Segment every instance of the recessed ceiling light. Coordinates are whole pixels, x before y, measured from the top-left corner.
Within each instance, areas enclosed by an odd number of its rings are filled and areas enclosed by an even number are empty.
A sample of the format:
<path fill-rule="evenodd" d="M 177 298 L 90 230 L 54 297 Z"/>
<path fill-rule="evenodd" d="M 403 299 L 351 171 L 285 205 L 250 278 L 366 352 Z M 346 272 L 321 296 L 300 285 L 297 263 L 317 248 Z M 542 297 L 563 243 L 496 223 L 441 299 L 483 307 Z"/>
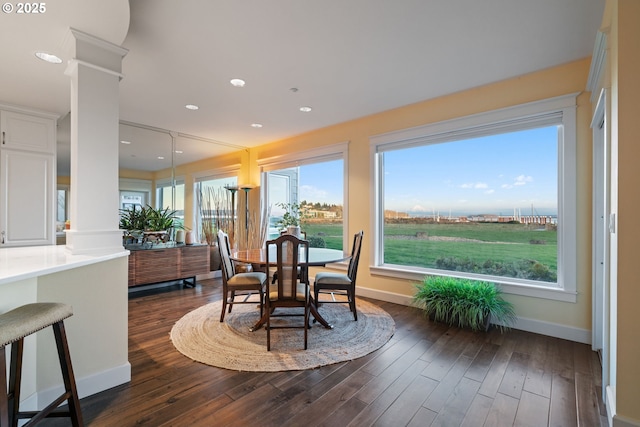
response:
<path fill-rule="evenodd" d="M 128 145 L 133 144 L 129 141 L 123 140 L 120 141 L 121 143 L 122 144 Z"/>
<path fill-rule="evenodd" d="M 262 128 L 263 126 L 262 124 L 258 123 L 253 123 L 252 122 L 251 127 L 256 128 Z"/>
<path fill-rule="evenodd" d="M 181 154 L 184 152 L 181 150 L 175 150 L 175 153 L 177 154 Z"/>
<path fill-rule="evenodd" d="M 190 104 L 186 104 L 188 105 L 185 105 L 185 109 L 186 108 L 190 110 L 197 110 L 200 108 L 196 105 Z"/>
<path fill-rule="evenodd" d="M 157 159 L 162 160 L 166 159 L 165 158 L 164 156 L 158 156 Z"/>
<path fill-rule="evenodd" d="M 312 108 L 309 106 L 303 106 L 298 109 L 302 112 L 308 112 L 312 111 Z"/>
<path fill-rule="evenodd" d="M 235 79 L 230 80 L 230 82 L 233 86 L 238 87 L 244 87 L 245 83 L 245 81 L 241 79 L 233 78 Z"/>
<path fill-rule="evenodd" d="M 62 59 L 54 55 L 43 52 L 36 52 L 35 55 L 38 58 L 44 61 L 55 64 L 58 64 L 62 63 Z"/>

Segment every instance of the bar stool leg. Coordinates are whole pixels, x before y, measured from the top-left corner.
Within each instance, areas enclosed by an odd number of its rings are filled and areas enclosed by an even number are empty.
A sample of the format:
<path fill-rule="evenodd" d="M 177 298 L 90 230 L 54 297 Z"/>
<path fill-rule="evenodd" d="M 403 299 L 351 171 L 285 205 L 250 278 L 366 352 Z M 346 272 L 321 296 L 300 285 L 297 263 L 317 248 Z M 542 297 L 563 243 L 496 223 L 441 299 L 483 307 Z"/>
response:
<path fill-rule="evenodd" d="M 6 358 L 5 345 L 0 348 L 0 427 L 9 426 L 9 418 L 7 386 L 7 381 L 6 377 L 7 373 L 6 366 Z"/>
<path fill-rule="evenodd" d="M 53 326 L 58 352 L 61 367 L 65 386 L 66 394 L 68 397 L 69 414 L 74 427 L 80 427 L 84 425 L 83 422 L 75 379 L 72 367 L 71 359 L 63 321 L 61 321 L 51 326 Z"/>
<path fill-rule="evenodd" d="M 22 371 L 23 349 L 24 339 L 19 339 L 19 340 L 11 344 L 11 359 L 9 377 L 8 404 L 10 410 L 9 415 L 9 425 L 13 427 L 17 426 L 20 400 L 21 375 Z"/>

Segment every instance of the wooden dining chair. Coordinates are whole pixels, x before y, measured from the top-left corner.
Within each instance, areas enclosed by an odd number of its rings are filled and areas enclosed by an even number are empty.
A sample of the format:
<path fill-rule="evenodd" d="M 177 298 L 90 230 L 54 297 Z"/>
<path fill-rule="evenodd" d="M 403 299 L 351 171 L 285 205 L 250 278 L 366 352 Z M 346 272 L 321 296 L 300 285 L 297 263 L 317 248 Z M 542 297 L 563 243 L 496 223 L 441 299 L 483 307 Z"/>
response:
<path fill-rule="evenodd" d="M 300 236 L 298 237 L 304 240 L 307 240 L 307 235 L 305 231 L 300 231 Z M 273 274 L 271 281 L 272 285 L 277 279 L 277 272 Z M 289 234 L 286 230 L 282 230 L 280 233 L 280 235 L 285 235 Z M 298 269 L 298 278 L 300 278 L 300 272 L 301 274 L 300 268 L 299 266 Z"/>
<path fill-rule="evenodd" d="M 307 270 L 309 247 L 308 241 L 300 239 L 293 235 L 286 234 L 266 242 L 267 254 L 267 266 L 275 262 L 276 267 L 273 273 L 268 269 L 268 276 L 273 274 L 276 279 L 273 284 L 267 276 L 267 292 L 265 304 L 267 319 L 266 325 L 267 335 L 267 350 L 271 351 L 271 329 L 304 329 L 304 349 L 307 350 L 307 343 L 310 308 L 310 294 Z M 292 316 L 303 316 L 304 320 L 301 326 L 298 322 L 279 323 L 273 326 L 270 320 L 274 317 L 289 317 Z M 274 256 L 269 249 L 276 247 L 276 259 L 269 259 Z M 275 312 L 277 308 L 287 308 L 287 312 L 281 313 Z M 304 309 L 303 314 L 289 309 L 300 308 Z"/>
<path fill-rule="evenodd" d="M 363 237 L 363 230 L 355 234 L 353 243 L 351 256 L 346 274 L 330 272 L 320 272 L 315 276 L 314 289 L 314 302 L 316 309 L 320 304 L 327 303 L 348 303 L 356 322 L 357 321 L 356 298 L 356 282 L 357 272 Z M 321 293 L 330 295 L 331 299 L 318 300 Z M 336 294 L 345 297 L 342 299 L 335 299 Z"/>
<path fill-rule="evenodd" d="M 219 229 L 217 236 L 218 246 L 220 251 L 222 270 L 223 288 L 222 309 L 220 318 L 220 322 L 224 322 L 225 313 L 228 305 L 228 312 L 231 313 L 233 304 L 256 304 L 255 300 L 250 300 L 251 296 L 257 293 L 260 298 L 259 305 L 261 318 L 264 312 L 264 306 L 265 284 L 268 276 L 263 272 L 256 272 L 236 273 L 234 264 L 230 257 L 230 248 L 228 234 Z M 242 297 L 240 301 L 236 301 L 236 297 Z"/>

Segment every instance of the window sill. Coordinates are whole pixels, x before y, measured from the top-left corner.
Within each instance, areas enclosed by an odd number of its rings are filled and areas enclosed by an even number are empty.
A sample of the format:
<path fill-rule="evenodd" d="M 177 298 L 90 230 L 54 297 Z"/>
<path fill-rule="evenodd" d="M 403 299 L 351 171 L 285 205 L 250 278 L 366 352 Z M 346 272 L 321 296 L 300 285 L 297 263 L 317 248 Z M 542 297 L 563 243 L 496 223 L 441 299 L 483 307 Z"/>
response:
<path fill-rule="evenodd" d="M 569 292 L 562 289 L 509 282 L 507 277 L 504 281 L 491 280 L 500 286 L 503 292 L 506 294 L 518 295 L 574 303 L 578 300 L 576 292 Z M 387 266 L 370 266 L 369 270 L 372 275 L 382 276 L 392 278 L 410 280 L 419 283 L 429 272 L 416 269 L 402 268 Z"/>

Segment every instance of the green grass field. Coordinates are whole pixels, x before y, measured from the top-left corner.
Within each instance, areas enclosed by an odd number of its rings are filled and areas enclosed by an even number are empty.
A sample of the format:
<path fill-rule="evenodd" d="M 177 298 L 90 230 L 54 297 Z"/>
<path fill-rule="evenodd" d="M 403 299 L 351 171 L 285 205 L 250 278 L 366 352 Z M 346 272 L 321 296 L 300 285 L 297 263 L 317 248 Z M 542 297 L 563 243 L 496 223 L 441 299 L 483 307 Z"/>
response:
<path fill-rule="evenodd" d="M 522 224 L 492 223 L 454 223 L 450 224 L 418 223 L 409 224 L 385 224 L 384 255 L 384 263 L 431 268 L 436 268 L 436 259 L 444 257 L 467 258 L 482 263 L 488 260 L 507 263 L 522 260 L 532 260 L 545 265 L 553 272 L 557 273 L 557 232 L 553 230 L 538 230 Z M 322 235 L 328 247 L 342 250 L 342 225 L 310 223 L 303 226 L 308 236 Z M 461 239 L 471 239 L 474 241 L 465 241 Z"/>

